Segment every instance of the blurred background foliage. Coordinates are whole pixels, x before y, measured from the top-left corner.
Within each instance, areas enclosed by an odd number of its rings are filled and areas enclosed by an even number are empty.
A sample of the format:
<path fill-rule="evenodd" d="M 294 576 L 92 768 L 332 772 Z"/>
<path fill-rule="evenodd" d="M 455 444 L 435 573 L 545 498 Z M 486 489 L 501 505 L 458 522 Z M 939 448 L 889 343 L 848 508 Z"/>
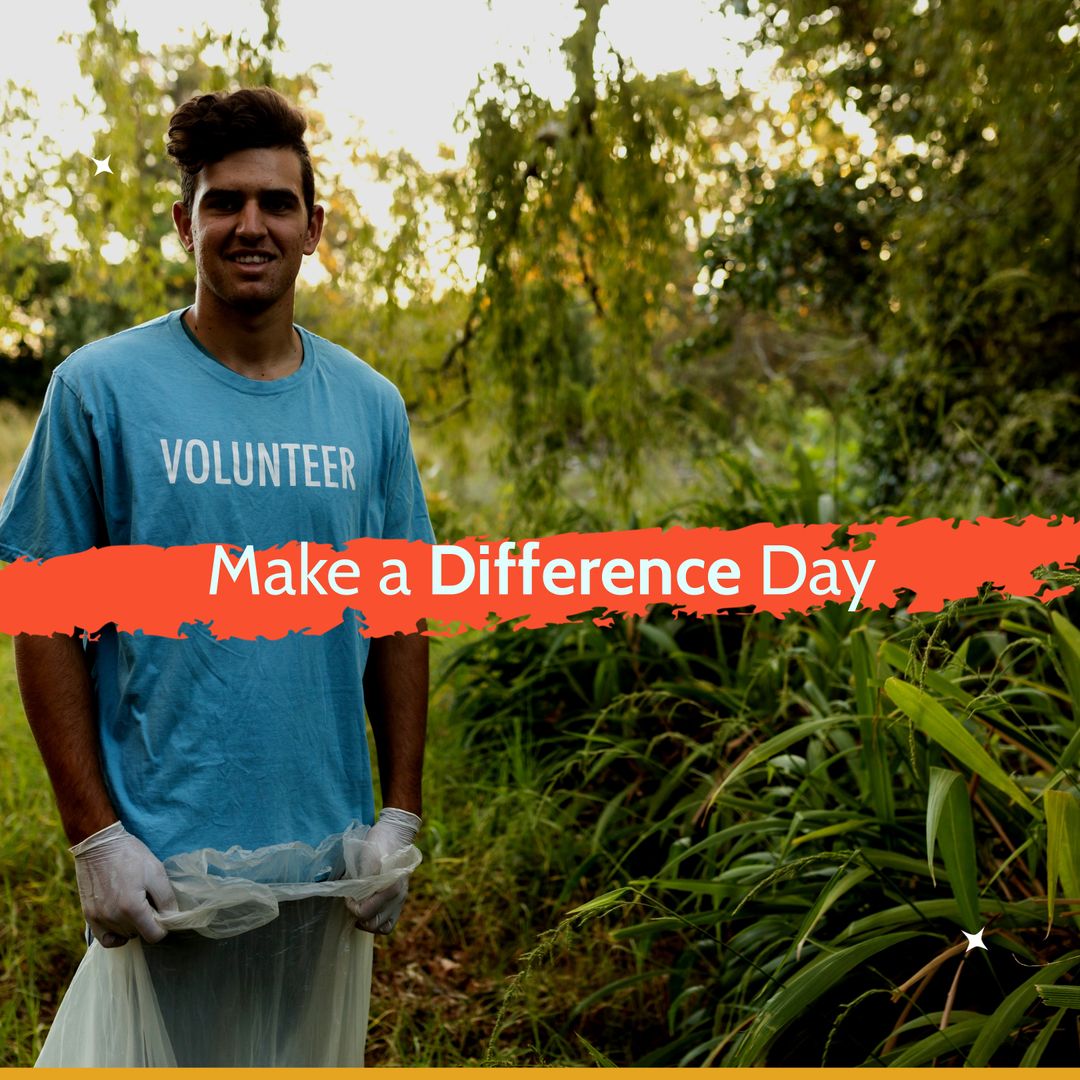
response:
<path fill-rule="evenodd" d="M 172 239 L 168 210 L 179 189 L 162 151 L 167 115 L 194 91 L 258 82 L 277 86 L 307 107 L 328 225 L 319 254 L 328 279 L 298 293 L 298 321 L 352 349 L 397 382 L 407 400 L 439 538 L 625 527 L 874 520 L 885 516 L 1076 515 L 1080 330 L 1080 73 L 1076 0 L 718 1 L 757 22 L 751 49 L 774 49 L 778 96 L 675 72 L 647 79 L 602 36 L 605 0 L 579 0 L 580 23 L 562 46 L 574 93 L 564 104 L 545 100 L 508 64 L 482 74 L 458 121 L 471 140 L 467 157 L 430 172 L 406 151 L 378 154 L 357 140 L 350 151 L 393 187 L 393 230 L 380 236 L 321 148 L 329 136 L 318 110 L 319 73 L 282 78 L 276 2 L 264 0 L 265 30 L 146 53 L 106 0 L 94 0 L 95 28 L 78 43 L 96 94 L 85 110 L 107 112 L 114 173 L 92 178 L 88 161 L 65 159 L 36 128 L 32 94 L 9 85 L 2 124 L 35 150 L 30 164 L 0 178 L 0 397 L 33 410 L 52 368 L 80 344 L 191 301 L 192 267 Z M 732 614 L 693 622 L 664 609 L 599 630 L 588 619 L 523 635 L 506 628 L 443 645 L 433 715 L 428 854 L 411 927 L 386 945 L 372 1036 L 373 1060 L 405 1064 L 1064 1064 L 1076 1061 L 1080 906 L 1080 647 L 1074 594 L 1046 606 L 987 593 L 934 616 L 825 609 L 802 619 Z M 73 957 L 53 934 L 37 959 L 21 935 L 4 931 L 10 1064 L 31 1059 Z M 42 903 L 63 891 L 59 834 L 43 842 L 48 802 L 21 820 L 3 863 L 10 896 L 40 937 Z M 73 244 L 23 232 L 21 206 L 74 222 Z M 12 790 L 28 799 L 35 759 L 29 745 L 14 756 Z M 26 415 L 6 404 L 10 467 L 28 433 Z M 964 953 L 961 933 L 983 927 L 990 951 Z M 126 243 L 129 258 L 106 264 L 99 252 Z M 449 273 L 433 270 L 434 246 L 450 251 Z"/>

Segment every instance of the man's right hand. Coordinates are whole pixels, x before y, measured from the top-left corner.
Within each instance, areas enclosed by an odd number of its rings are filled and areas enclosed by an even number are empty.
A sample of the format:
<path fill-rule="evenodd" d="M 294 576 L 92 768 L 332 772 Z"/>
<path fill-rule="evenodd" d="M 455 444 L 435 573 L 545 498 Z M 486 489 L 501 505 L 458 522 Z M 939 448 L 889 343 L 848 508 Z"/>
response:
<path fill-rule="evenodd" d="M 85 839 L 70 850 L 75 857 L 76 875 L 83 913 L 95 937 L 105 948 L 121 946 L 137 934 L 150 943 L 159 941 L 167 935 L 155 920 L 155 912 L 175 911 L 177 907 L 175 896 L 163 865 L 139 839 L 128 832 L 118 821 Z"/>

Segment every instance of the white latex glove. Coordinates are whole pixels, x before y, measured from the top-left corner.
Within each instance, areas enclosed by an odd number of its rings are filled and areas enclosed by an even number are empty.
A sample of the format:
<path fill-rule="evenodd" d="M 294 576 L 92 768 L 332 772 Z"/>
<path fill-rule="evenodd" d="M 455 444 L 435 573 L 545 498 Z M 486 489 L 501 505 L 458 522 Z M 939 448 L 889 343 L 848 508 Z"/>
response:
<path fill-rule="evenodd" d="M 359 867 L 361 876 L 372 876 L 381 872 L 383 860 L 394 853 L 407 847 L 412 843 L 422 823 L 417 815 L 395 808 L 385 807 L 366 836 Z M 408 875 L 404 875 L 398 882 L 361 901 L 346 897 L 346 904 L 357 920 L 357 928 L 373 933 L 389 934 L 397 923 L 407 894 Z"/>
<path fill-rule="evenodd" d="M 175 911 L 178 905 L 163 865 L 139 839 L 128 832 L 118 821 L 82 841 L 70 849 L 75 858 L 76 876 L 84 916 L 95 938 L 106 948 L 121 946 L 137 934 L 151 944 L 167 936 L 155 919 L 155 911 Z"/>

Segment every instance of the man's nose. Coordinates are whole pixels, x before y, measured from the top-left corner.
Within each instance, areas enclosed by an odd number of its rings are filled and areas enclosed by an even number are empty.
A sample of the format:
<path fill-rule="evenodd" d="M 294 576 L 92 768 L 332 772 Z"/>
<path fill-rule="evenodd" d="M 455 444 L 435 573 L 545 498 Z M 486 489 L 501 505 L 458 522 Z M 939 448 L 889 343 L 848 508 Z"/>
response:
<path fill-rule="evenodd" d="M 263 235 L 266 231 L 262 211 L 257 200 L 252 199 L 245 202 L 240 214 L 236 229 L 237 235 L 256 237 Z"/>

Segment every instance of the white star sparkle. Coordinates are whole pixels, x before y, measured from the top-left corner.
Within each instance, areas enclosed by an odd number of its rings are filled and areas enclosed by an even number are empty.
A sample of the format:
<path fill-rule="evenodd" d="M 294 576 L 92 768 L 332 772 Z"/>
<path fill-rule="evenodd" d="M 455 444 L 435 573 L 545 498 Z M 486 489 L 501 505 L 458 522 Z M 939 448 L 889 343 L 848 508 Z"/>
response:
<path fill-rule="evenodd" d="M 983 934 L 986 927 L 982 927 L 977 933 L 972 934 L 965 931 L 961 931 L 968 940 L 968 945 L 965 951 L 965 955 L 973 949 L 977 948 L 981 948 L 987 951 L 989 950 L 983 940 Z"/>

